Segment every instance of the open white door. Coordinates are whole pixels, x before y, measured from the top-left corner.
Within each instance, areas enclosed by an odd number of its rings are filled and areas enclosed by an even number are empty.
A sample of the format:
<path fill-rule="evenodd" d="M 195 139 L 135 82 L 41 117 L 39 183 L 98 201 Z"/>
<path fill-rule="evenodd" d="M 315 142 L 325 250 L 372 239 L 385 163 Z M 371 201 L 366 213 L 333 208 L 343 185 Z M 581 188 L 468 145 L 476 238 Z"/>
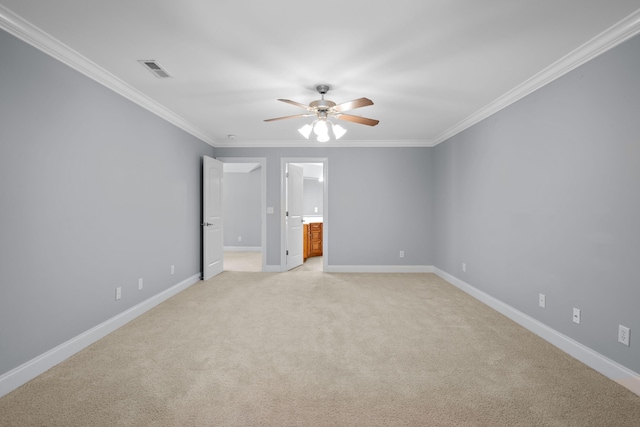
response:
<path fill-rule="evenodd" d="M 223 271 L 223 245 L 222 190 L 223 163 L 210 157 L 203 156 L 203 222 L 202 226 L 203 234 L 203 280 L 207 280 Z"/>
<path fill-rule="evenodd" d="M 287 164 L 286 189 L 286 206 L 287 254 L 286 261 L 287 271 L 303 264 L 303 168 L 292 164 Z"/>

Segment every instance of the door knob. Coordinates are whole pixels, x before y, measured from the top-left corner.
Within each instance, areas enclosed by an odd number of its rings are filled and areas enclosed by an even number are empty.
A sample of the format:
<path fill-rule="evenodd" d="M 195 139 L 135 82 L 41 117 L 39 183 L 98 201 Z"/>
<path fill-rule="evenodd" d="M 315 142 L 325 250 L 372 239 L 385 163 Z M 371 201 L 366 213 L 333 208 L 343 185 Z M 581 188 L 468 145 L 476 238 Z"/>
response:
<path fill-rule="evenodd" d="M 214 224 L 206 222 L 202 224 L 200 225 L 202 226 L 213 226 Z"/>

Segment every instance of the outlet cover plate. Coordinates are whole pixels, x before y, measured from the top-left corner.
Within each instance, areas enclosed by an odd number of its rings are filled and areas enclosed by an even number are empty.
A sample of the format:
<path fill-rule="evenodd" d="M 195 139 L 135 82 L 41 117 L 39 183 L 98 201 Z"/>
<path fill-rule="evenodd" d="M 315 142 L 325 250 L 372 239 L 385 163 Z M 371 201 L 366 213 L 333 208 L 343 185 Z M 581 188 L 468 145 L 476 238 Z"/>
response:
<path fill-rule="evenodd" d="M 576 308 L 573 308 L 573 322 L 579 324 L 580 324 L 581 320 L 581 314 L 580 309 Z"/>
<path fill-rule="evenodd" d="M 630 328 L 626 327 L 622 325 L 619 325 L 618 337 L 618 341 L 622 344 L 627 345 L 625 346 L 630 346 Z"/>
<path fill-rule="evenodd" d="M 539 306 L 542 308 L 546 308 L 546 298 L 545 294 L 540 293 L 539 296 Z"/>

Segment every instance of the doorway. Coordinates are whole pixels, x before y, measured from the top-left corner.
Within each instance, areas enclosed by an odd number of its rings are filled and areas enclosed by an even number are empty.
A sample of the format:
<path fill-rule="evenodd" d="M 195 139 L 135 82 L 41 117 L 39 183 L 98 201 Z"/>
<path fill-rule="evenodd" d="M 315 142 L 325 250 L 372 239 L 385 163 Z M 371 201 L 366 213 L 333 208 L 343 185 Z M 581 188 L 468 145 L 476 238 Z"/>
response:
<path fill-rule="evenodd" d="M 317 271 L 327 271 L 329 252 L 328 177 L 328 158 L 304 157 L 306 158 L 281 158 L 281 211 L 283 212 L 281 226 L 281 271 L 288 271 L 290 266 L 288 248 L 291 245 L 287 220 L 288 203 L 287 186 L 287 172 L 290 166 L 303 168 L 303 203 L 302 221 L 305 225 L 305 230 L 314 230 L 314 239 L 320 234 L 321 255 L 312 252 L 312 256 L 304 259 L 302 264 L 294 270 Z"/>
<path fill-rule="evenodd" d="M 223 194 L 226 215 L 224 225 L 224 271 L 248 271 L 259 272 L 266 270 L 266 158 L 247 158 L 221 157 L 217 159 L 223 163 L 224 171 L 224 185 L 227 190 L 233 185 L 233 194 Z"/>

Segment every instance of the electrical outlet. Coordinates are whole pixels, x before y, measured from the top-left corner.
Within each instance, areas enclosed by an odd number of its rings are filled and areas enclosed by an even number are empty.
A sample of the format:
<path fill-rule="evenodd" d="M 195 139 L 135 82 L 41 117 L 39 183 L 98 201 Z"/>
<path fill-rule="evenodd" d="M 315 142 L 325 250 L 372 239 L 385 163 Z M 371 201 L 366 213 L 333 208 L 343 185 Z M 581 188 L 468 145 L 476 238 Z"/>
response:
<path fill-rule="evenodd" d="M 175 273 L 175 266 L 173 265 L 171 265 L 170 272 L 171 275 L 174 275 Z"/>
<path fill-rule="evenodd" d="M 462 263 L 462 271 L 465 272 L 466 272 L 466 263 Z"/>
<path fill-rule="evenodd" d="M 626 327 L 622 325 L 619 325 L 618 337 L 618 341 L 623 344 L 627 346 L 630 346 L 630 328 Z"/>
<path fill-rule="evenodd" d="M 403 252 L 405 251 L 400 251 L 399 256 L 400 258 L 404 258 L 405 253 Z"/>
<path fill-rule="evenodd" d="M 116 289 L 115 298 L 116 300 L 120 300 L 121 298 L 121 287 L 117 287 Z"/>
<path fill-rule="evenodd" d="M 238 236 L 238 242 L 241 242 L 242 241 L 242 237 L 240 236 Z"/>
<path fill-rule="evenodd" d="M 576 308 L 573 308 L 573 322 L 579 324 L 580 324 L 581 320 L 581 313 L 580 309 Z"/>
<path fill-rule="evenodd" d="M 540 293 L 539 296 L 539 306 L 542 308 L 546 308 L 546 298 L 545 294 Z"/>
<path fill-rule="evenodd" d="M 314 207 L 314 213 L 318 213 L 318 207 Z"/>
<path fill-rule="evenodd" d="M 143 288 L 143 278 L 139 278 L 138 283 L 138 290 L 142 290 Z"/>

